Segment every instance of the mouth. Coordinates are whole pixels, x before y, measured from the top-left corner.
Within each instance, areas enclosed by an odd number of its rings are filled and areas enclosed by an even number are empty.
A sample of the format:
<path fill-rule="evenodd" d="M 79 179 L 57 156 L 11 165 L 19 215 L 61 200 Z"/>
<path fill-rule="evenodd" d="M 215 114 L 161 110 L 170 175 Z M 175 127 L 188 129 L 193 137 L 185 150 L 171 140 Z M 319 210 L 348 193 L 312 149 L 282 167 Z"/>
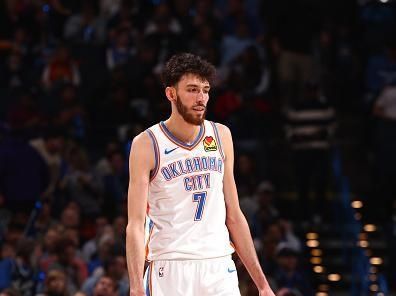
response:
<path fill-rule="evenodd" d="M 201 112 L 205 111 L 206 108 L 203 106 L 196 106 L 198 107 L 193 107 L 193 109 L 194 111 Z"/>

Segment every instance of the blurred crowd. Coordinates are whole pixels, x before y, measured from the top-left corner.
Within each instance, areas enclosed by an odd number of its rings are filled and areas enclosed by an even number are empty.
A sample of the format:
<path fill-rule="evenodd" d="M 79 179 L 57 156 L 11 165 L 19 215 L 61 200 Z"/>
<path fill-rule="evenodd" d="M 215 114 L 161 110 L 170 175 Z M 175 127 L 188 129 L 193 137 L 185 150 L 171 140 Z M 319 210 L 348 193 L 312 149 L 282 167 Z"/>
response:
<path fill-rule="evenodd" d="M 385 210 L 392 211 L 396 172 L 396 37 L 396 10 L 394 2 L 363 0 L 247 0 L 150 0 L 7 0 L 0 3 L 0 296 L 50 295 L 63 296 L 74 295 L 85 296 L 129 295 L 125 256 L 126 197 L 128 182 L 128 154 L 132 138 L 151 125 L 166 118 L 170 110 L 158 77 L 165 61 L 175 52 L 186 51 L 200 55 L 214 64 L 218 73 L 211 92 L 207 118 L 228 125 L 233 133 L 237 153 L 235 173 L 242 208 L 248 219 L 263 268 L 278 295 L 313 295 L 311 275 L 305 265 L 304 248 L 294 230 L 297 223 L 319 221 L 327 210 L 323 197 L 329 189 L 331 152 L 335 141 L 340 117 L 358 114 L 363 116 L 362 126 L 368 133 L 361 144 L 372 160 L 372 169 L 377 185 L 373 192 L 381 196 Z M 292 188 L 297 197 L 290 203 L 277 198 L 277 188 L 289 188 L 277 174 L 280 163 L 274 161 L 274 150 L 282 149 L 278 141 L 284 142 L 291 156 L 288 166 L 294 177 Z M 253 284 L 238 260 L 241 294 L 255 295 Z"/>

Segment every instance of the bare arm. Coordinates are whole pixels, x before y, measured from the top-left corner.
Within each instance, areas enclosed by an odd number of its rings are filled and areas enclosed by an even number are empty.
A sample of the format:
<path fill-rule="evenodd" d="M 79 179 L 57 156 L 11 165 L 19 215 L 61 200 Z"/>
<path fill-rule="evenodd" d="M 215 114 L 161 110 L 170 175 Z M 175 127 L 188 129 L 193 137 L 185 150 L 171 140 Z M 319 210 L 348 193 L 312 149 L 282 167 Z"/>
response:
<path fill-rule="evenodd" d="M 150 178 L 150 171 L 154 166 L 154 154 L 150 138 L 146 133 L 142 133 L 135 138 L 132 144 L 129 162 L 130 178 L 128 192 L 128 223 L 126 231 L 126 248 L 127 262 L 130 286 L 130 295 L 136 296 L 145 295 L 143 284 L 143 277 L 145 256 L 144 243 L 144 227 L 146 214 L 147 204 L 148 189 Z"/>
<path fill-rule="evenodd" d="M 247 221 L 239 206 L 238 195 L 233 173 L 234 159 L 234 155 L 232 138 L 230 130 L 226 127 L 222 125 L 219 125 L 219 130 L 226 159 L 225 160 L 224 183 L 224 193 L 227 213 L 226 224 L 237 253 L 242 261 L 257 287 L 261 296 L 274 296 L 274 295 L 269 285 L 261 268 L 254 246 Z"/>

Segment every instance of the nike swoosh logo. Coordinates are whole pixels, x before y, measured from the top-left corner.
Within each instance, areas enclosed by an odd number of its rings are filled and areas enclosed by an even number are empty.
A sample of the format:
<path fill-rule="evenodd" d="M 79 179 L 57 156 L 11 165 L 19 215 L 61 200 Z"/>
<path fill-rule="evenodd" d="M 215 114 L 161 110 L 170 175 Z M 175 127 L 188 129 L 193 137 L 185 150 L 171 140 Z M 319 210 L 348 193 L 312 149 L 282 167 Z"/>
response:
<path fill-rule="evenodd" d="M 236 271 L 237 270 L 228 268 L 228 273 L 231 273 Z"/>
<path fill-rule="evenodd" d="M 178 148 L 180 147 L 177 147 L 169 150 L 168 150 L 166 147 L 165 152 L 166 155 L 172 152 Z"/>

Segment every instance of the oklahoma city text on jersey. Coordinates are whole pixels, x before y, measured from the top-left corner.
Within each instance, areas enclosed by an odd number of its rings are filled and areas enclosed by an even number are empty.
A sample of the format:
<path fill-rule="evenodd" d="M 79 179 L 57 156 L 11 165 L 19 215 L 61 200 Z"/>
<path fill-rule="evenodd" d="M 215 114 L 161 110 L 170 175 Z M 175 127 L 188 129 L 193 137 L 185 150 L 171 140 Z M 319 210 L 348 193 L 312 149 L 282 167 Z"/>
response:
<path fill-rule="evenodd" d="M 223 170 L 223 159 L 216 157 L 203 156 L 201 157 L 188 158 L 176 161 L 171 163 L 166 166 L 161 167 L 160 171 L 167 182 L 175 178 L 188 174 L 207 171 L 220 173 L 221 174 Z M 188 176 L 185 176 L 183 180 L 184 188 L 187 191 L 192 191 L 205 189 L 210 187 L 210 173 L 204 173 L 202 174 L 196 174 Z"/>

